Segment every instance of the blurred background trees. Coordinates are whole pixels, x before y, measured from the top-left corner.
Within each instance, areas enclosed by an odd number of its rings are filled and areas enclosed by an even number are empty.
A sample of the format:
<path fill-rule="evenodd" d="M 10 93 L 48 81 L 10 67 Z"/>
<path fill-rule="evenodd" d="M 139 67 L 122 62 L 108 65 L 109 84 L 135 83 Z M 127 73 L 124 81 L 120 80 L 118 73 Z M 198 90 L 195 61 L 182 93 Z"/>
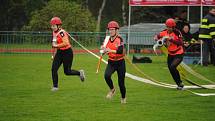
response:
<path fill-rule="evenodd" d="M 46 31 L 50 29 L 50 25 L 49 23 L 52 17 L 57 16 L 61 18 L 63 22 L 63 28 L 64 28 L 68 31 L 77 31 L 81 32 L 86 31 L 94 31 L 95 29 L 95 20 L 88 9 L 85 9 L 75 2 L 70 2 L 65 0 L 63 1 L 56 0 L 52 0 L 48 2 L 47 5 L 42 8 L 42 9 L 32 12 L 32 15 L 28 25 L 24 25 L 23 30 L 43 31 Z"/>

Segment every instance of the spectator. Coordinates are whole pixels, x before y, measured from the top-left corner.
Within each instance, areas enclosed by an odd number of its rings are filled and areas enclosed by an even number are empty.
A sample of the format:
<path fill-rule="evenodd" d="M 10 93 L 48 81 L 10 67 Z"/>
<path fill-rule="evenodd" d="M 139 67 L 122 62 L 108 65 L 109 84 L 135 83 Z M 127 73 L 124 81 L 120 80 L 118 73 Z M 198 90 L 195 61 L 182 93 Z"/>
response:
<path fill-rule="evenodd" d="M 187 25 L 189 29 L 188 31 L 190 31 L 190 25 L 188 20 L 187 22 L 187 11 L 182 11 L 179 16 L 180 17 L 176 17 L 175 20 L 176 24 L 176 28 L 181 31 L 182 31 L 185 25 Z"/>
<path fill-rule="evenodd" d="M 202 19 L 201 24 L 199 31 L 199 40 L 202 40 L 203 44 L 202 46 L 203 50 L 203 66 L 208 66 L 209 63 L 213 64 L 215 67 L 215 7 L 210 7 L 209 9 L 209 13 Z M 209 54 L 210 56 L 210 63 L 209 60 Z"/>
<path fill-rule="evenodd" d="M 184 43 L 184 46 L 187 47 L 190 45 L 192 39 L 192 35 L 189 30 L 189 26 L 188 25 L 184 25 L 184 26 L 181 32 L 182 34 L 183 39 Z"/>

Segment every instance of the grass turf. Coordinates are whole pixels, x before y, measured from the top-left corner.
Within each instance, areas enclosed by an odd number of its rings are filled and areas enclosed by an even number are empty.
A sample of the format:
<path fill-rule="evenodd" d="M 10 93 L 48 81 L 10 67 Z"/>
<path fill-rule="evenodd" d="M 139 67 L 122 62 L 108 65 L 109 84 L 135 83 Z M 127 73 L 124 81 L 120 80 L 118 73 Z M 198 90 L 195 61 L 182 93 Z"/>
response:
<path fill-rule="evenodd" d="M 75 55 L 73 66 L 74 69 L 85 69 L 87 78 L 83 84 L 78 77 L 72 76 L 64 76 L 62 66 L 59 70 L 59 92 L 50 92 L 52 84 L 51 77 L 51 64 L 50 55 L 5 55 L 0 55 L 0 121 L 144 121 L 211 121 L 215 119 L 214 113 L 215 109 L 214 100 L 215 102 L 215 96 L 209 97 L 202 97 L 194 95 L 186 91 L 179 91 L 151 85 L 136 81 L 126 77 L 127 99 L 128 103 L 124 105 L 120 104 L 120 98 L 119 87 L 118 89 L 116 74 L 113 75 L 114 84 L 118 90 L 112 101 L 105 99 L 108 88 L 103 78 L 105 66 L 103 63 L 101 66 L 101 70 L 99 74 L 95 74 L 97 61 L 92 55 L 84 54 Z M 153 64 L 137 64 L 137 66 L 147 74 L 160 81 L 175 84 L 170 76 L 165 63 L 165 58 L 161 57 L 153 57 Z M 213 66 L 206 67 L 198 67 L 195 69 L 202 73 L 209 78 L 215 80 L 214 74 L 215 70 Z M 127 72 L 141 76 L 128 62 L 127 64 Z M 195 89 L 194 91 L 203 92 L 215 92 L 212 90 Z"/>

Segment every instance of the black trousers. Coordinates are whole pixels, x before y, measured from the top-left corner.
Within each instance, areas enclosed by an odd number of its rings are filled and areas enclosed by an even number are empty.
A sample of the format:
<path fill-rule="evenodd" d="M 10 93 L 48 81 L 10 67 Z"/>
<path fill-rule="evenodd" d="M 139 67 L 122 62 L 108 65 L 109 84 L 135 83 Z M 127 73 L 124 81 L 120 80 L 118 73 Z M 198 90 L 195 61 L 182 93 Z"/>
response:
<path fill-rule="evenodd" d="M 209 39 L 208 39 L 204 41 L 202 46 L 203 48 L 203 65 L 207 65 L 211 63 L 211 64 L 215 65 L 215 42 L 213 40 Z M 210 60 L 209 62 L 209 58 L 210 56 Z"/>
<path fill-rule="evenodd" d="M 114 88 L 112 79 L 111 78 L 112 74 L 116 71 L 117 71 L 118 79 L 118 84 L 120 88 L 121 96 L 123 98 L 125 98 L 126 93 L 125 82 L 125 75 L 126 71 L 125 60 L 123 59 L 124 60 L 114 61 L 108 60 L 108 64 L 106 68 L 104 76 L 105 78 L 105 80 L 111 90 L 112 89 Z"/>
<path fill-rule="evenodd" d="M 71 69 L 73 60 L 73 52 L 71 48 L 70 48 L 66 50 L 62 50 L 58 49 L 54 58 L 52 65 L 52 73 L 53 87 L 58 87 L 58 70 L 62 63 L 63 63 L 64 71 L 65 75 L 80 75 L 80 72 L 75 70 L 73 70 Z"/>
<path fill-rule="evenodd" d="M 178 86 L 182 83 L 179 72 L 177 69 L 177 66 L 182 62 L 183 58 L 183 54 L 179 55 L 168 55 L 167 62 L 169 70 L 172 76 L 172 77 Z"/>

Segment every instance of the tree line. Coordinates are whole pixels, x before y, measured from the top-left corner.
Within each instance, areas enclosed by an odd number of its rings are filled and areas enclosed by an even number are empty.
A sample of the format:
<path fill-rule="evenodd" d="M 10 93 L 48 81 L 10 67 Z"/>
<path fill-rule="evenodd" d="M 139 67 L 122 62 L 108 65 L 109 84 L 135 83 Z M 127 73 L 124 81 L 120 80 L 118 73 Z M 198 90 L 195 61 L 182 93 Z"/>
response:
<path fill-rule="evenodd" d="M 63 27 L 69 31 L 78 31 L 82 32 L 87 31 L 105 31 L 106 25 L 110 20 L 114 20 L 118 21 L 121 26 L 126 26 L 128 23 L 128 0 L 0 0 L 0 15 L 1 13 L 0 22 L 0 31 L 50 31 L 50 27 L 49 23 L 50 19 L 54 16 L 58 16 L 62 19 L 63 23 Z M 159 6 L 161 7 L 132 7 L 131 13 L 132 17 L 131 20 L 131 24 L 141 23 L 146 22 L 164 22 L 166 18 L 176 16 L 178 11 L 182 10 L 187 8 L 185 7 L 165 7 Z M 193 14 L 191 16 L 194 22 L 198 22 L 199 12 L 198 14 L 199 8 L 194 6 L 191 10 Z"/>

